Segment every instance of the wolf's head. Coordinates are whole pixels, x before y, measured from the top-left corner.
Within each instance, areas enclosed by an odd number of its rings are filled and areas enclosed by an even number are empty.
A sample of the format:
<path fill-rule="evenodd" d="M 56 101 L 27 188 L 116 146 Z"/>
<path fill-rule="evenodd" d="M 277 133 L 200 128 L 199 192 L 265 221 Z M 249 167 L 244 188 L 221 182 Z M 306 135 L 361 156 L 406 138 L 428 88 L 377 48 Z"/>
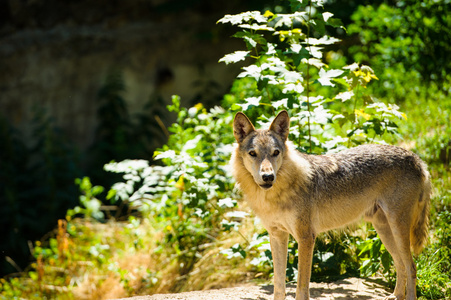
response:
<path fill-rule="evenodd" d="M 236 114 L 233 125 L 234 131 L 234 135 L 239 146 L 239 153 L 245 167 L 253 177 L 255 182 L 263 189 L 270 189 L 276 181 L 277 173 L 282 164 L 284 155 L 287 150 L 285 143 L 288 137 L 290 121 L 287 111 L 282 111 L 275 117 L 268 130 L 256 130 L 251 122 L 246 115 L 240 112 Z"/>

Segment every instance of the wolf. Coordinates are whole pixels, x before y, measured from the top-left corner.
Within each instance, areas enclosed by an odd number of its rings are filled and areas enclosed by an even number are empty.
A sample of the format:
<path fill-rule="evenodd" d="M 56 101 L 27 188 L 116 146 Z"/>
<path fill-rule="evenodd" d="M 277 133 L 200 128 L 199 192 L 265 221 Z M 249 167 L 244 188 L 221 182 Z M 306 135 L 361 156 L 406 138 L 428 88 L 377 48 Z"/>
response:
<path fill-rule="evenodd" d="M 426 164 L 415 154 L 397 146 L 369 144 L 326 155 L 309 155 L 297 151 L 292 143 L 288 141 L 290 119 L 287 111 L 281 111 L 275 118 L 268 129 L 256 129 L 246 115 L 240 112 L 236 114 L 233 123 L 233 131 L 236 142 L 231 159 L 232 173 L 246 200 L 269 234 L 271 250 L 274 264 L 274 300 L 284 299 L 288 240 L 290 233 L 299 244 L 298 252 L 299 258 L 296 300 L 309 300 L 309 286 L 315 237 L 322 232 L 345 226 L 355 221 L 363 219 L 372 223 L 386 248 L 392 256 L 397 275 L 394 293 L 386 299 L 416 299 L 416 269 L 411 250 L 418 255 L 428 238 L 429 205 L 431 190 L 430 176 Z"/>

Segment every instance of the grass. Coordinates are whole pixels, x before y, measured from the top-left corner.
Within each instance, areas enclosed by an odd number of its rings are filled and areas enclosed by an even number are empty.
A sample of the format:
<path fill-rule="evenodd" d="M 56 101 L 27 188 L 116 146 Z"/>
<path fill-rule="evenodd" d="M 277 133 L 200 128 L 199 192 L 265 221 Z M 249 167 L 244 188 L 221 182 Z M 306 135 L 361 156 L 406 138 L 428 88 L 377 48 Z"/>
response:
<path fill-rule="evenodd" d="M 249 265 L 239 260 L 231 261 L 219 252 L 229 248 L 243 237 L 237 232 L 222 236 L 215 242 L 206 246 L 200 259 L 189 274 L 181 276 L 179 272 L 181 267 L 176 264 L 175 256 L 170 245 L 158 245 L 162 232 L 160 226 L 145 218 L 140 220 L 132 218 L 130 222 L 117 222 L 113 221 L 103 224 L 92 221 L 79 219 L 67 222 L 60 220 L 60 225 L 49 240 L 35 243 L 34 251 L 38 261 L 29 266 L 28 270 L 17 277 L 0 279 L 0 299 L 108 299 L 139 295 L 228 287 L 255 277 Z"/>
<path fill-rule="evenodd" d="M 408 120 L 400 125 L 400 131 L 403 137 L 400 144 L 411 149 L 429 164 L 434 189 L 431 201 L 430 228 L 430 241 L 428 245 L 416 260 L 418 272 L 417 290 L 423 299 L 451 299 L 451 204 L 451 167 L 450 163 L 451 147 L 451 99 L 447 94 L 432 90 L 430 95 L 413 94 L 401 105 L 403 110 L 407 112 Z"/>
<path fill-rule="evenodd" d="M 34 254 L 37 261 L 28 267 L 27 271 L 15 276 L 0 279 L 0 299 L 108 299 L 137 295 L 217 288 L 225 287 L 248 281 L 268 281 L 270 277 L 267 269 L 258 269 L 249 262 L 258 255 L 256 251 L 249 253 L 245 259 L 239 258 L 229 259 L 219 251 L 231 248 L 235 243 L 245 243 L 251 240 L 256 230 L 252 219 L 248 218 L 241 227 L 240 232 L 222 233 L 211 243 L 202 245 L 201 255 L 189 273 L 180 276 L 180 271 L 184 267 L 177 264 L 177 254 L 171 246 L 159 243 L 163 235 L 163 228 L 149 217 L 139 219 L 131 217 L 128 222 L 110 222 L 103 224 L 88 220 L 78 219 L 61 220 L 49 239 L 34 243 Z M 449 247 L 451 243 L 451 172 L 449 158 L 451 143 L 451 99 L 443 93 L 433 91 L 433 96 L 413 94 L 401 104 L 402 110 L 407 113 L 408 119 L 400 124 L 400 132 L 402 137 L 397 143 L 416 152 L 429 164 L 434 187 L 431 209 L 430 243 L 416 260 L 418 271 L 418 292 L 422 299 L 451 299 L 451 251 Z"/>

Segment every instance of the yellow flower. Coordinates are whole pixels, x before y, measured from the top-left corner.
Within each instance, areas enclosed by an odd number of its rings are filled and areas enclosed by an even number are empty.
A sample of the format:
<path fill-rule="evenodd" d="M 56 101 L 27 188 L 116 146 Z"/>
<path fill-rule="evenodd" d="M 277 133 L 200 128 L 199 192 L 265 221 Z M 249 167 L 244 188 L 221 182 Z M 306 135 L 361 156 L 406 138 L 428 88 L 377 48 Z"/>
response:
<path fill-rule="evenodd" d="M 203 108 L 203 104 L 202 103 L 198 103 L 194 106 L 197 110 L 198 111 L 199 111 Z"/>
<path fill-rule="evenodd" d="M 373 79 L 379 80 L 378 79 L 378 77 L 376 77 L 370 68 L 363 68 L 363 65 L 362 68 L 352 72 L 354 73 L 356 77 L 360 77 L 367 83 L 368 83 Z"/>
<path fill-rule="evenodd" d="M 356 77 L 363 76 L 366 74 L 359 69 L 355 71 L 352 72 L 354 73 Z"/>
<path fill-rule="evenodd" d="M 185 183 L 184 182 L 184 177 L 182 174 L 178 180 L 175 185 L 175 187 L 182 191 L 184 190 Z"/>
<path fill-rule="evenodd" d="M 365 113 L 363 109 L 357 110 L 356 108 L 355 113 L 355 114 L 364 118 L 367 120 L 368 120 L 372 117 L 370 116 L 372 115 Z"/>
<path fill-rule="evenodd" d="M 371 81 L 371 79 L 375 79 L 378 80 L 378 78 L 373 74 L 369 72 L 362 78 L 367 82 L 367 83 Z"/>
<path fill-rule="evenodd" d="M 271 11 L 267 10 L 266 10 L 263 16 L 267 18 L 274 16 L 274 15 Z"/>

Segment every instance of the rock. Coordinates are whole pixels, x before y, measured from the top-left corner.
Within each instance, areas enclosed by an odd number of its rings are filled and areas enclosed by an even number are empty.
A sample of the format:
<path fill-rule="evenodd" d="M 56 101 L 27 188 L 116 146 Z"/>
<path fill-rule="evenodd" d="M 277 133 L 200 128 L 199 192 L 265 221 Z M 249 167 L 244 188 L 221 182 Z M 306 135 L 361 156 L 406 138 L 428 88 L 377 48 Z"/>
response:
<path fill-rule="evenodd" d="M 372 279 L 348 278 L 330 283 L 322 283 L 310 282 L 310 295 L 311 299 L 320 300 L 327 300 L 338 299 L 342 300 L 351 299 L 361 299 L 359 300 L 384 298 L 391 294 L 381 282 Z M 235 287 L 200 291 L 196 291 L 173 294 L 160 294 L 148 296 L 139 296 L 128 298 L 122 298 L 129 300 L 165 300 L 169 299 L 190 300 L 247 300 L 253 299 L 264 300 L 273 300 L 273 285 L 248 285 Z M 287 285 L 287 300 L 295 298 L 296 285 Z"/>

